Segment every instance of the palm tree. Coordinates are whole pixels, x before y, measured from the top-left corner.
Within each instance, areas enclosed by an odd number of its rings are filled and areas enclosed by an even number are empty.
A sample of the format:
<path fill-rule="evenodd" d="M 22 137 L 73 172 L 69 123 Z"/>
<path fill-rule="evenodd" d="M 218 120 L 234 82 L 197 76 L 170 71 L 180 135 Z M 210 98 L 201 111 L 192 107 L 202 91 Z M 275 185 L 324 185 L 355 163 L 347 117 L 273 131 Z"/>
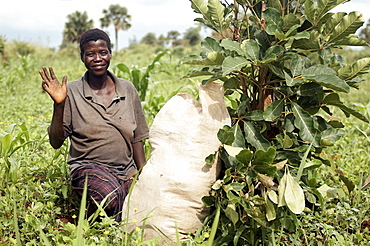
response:
<path fill-rule="evenodd" d="M 86 11 L 82 13 L 78 11 L 75 12 L 67 16 L 68 22 L 65 23 L 65 27 L 63 33 L 63 41 L 61 47 L 65 47 L 68 43 L 76 43 L 78 42 L 81 35 L 84 31 L 91 29 L 94 27 L 92 19 L 88 20 L 88 16 L 86 12 Z"/>
<path fill-rule="evenodd" d="M 115 29 L 115 42 L 116 52 L 118 49 L 118 31 L 121 30 L 126 30 L 130 28 L 131 24 L 127 21 L 131 19 L 131 18 L 126 7 L 123 7 L 118 4 L 111 4 L 108 9 L 104 9 L 103 11 L 104 17 L 100 18 L 102 28 L 107 27 L 111 24 L 113 24 Z"/>

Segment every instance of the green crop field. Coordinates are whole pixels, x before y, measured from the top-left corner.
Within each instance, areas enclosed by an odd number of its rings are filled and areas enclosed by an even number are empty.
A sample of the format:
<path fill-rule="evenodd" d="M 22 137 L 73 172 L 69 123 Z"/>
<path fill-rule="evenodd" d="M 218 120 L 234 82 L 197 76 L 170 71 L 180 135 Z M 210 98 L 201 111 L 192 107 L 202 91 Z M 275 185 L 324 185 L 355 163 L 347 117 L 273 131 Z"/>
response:
<path fill-rule="evenodd" d="M 58 78 L 67 75 L 70 82 L 82 76 L 85 70 L 77 52 L 63 51 L 54 52 L 46 48 L 36 46 L 31 54 L 21 56 L 16 54 L 16 50 L 9 42 L 7 61 L 0 64 L 0 245 L 81 245 L 82 241 L 86 245 L 155 245 L 155 241 L 146 241 L 140 229 L 127 232 L 120 230 L 125 221 L 120 224 L 101 213 L 90 219 L 84 219 L 79 200 L 75 199 L 69 185 L 66 157 L 68 150 L 67 142 L 58 150 L 52 149 L 48 142 L 47 127 L 51 119 L 52 109 L 52 102 L 48 95 L 41 90 L 41 78 L 38 73 L 42 66 L 52 66 Z M 300 229 L 293 233 L 281 232 L 278 241 L 283 245 L 368 245 L 370 238 L 370 196 L 368 187 L 370 182 L 370 126 L 362 121 L 335 111 L 335 115 L 345 124 L 345 136 L 333 146 L 323 151 L 322 155 L 333 162 L 331 166 L 324 165 L 317 169 L 317 182 L 321 184 L 326 194 L 320 210 L 307 210 L 299 216 Z M 200 81 L 181 78 L 193 69 L 190 65 L 182 65 L 180 61 L 183 55 L 198 53 L 188 47 L 167 50 L 139 46 L 114 53 L 110 70 L 121 76 L 131 80 L 129 75 L 120 70 L 118 64 L 124 64 L 132 71 L 139 71 L 142 77 L 146 72 L 148 76 L 148 87 L 144 94 L 143 106 L 149 126 L 157 113 L 170 97 L 180 92 L 185 92 L 197 98 L 197 85 Z M 370 117 L 370 75 L 366 74 L 360 88 L 343 97 L 348 104 Z M 188 245 L 199 245 L 207 241 L 208 234 L 207 230 L 199 230 L 196 234 L 189 236 Z M 352 61 L 370 55 L 369 50 L 362 51 L 342 50 L 343 56 Z M 153 67 L 148 71 L 147 67 L 158 58 Z M 146 153 L 150 154 L 150 146 L 146 142 Z"/>

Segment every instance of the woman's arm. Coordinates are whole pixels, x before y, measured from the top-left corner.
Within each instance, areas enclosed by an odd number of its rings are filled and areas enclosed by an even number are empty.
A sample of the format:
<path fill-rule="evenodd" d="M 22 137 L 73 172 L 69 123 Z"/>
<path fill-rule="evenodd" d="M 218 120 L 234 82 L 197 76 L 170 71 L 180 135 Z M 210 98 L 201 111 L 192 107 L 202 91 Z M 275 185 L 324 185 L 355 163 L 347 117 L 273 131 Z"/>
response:
<path fill-rule="evenodd" d="M 53 69 L 49 66 L 49 73 L 45 67 L 42 67 L 43 70 L 39 72 L 42 79 L 42 87 L 45 92 L 47 92 L 54 102 L 53 115 L 51 124 L 48 131 L 49 135 L 50 143 L 52 147 L 56 149 L 61 147 L 65 139 L 64 134 L 63 119 L 65 100 L 67 96 L 67 88 L 66 84 L 67 80 L 67 76 L 64 76 L 62 80 L 62 84 L 60 84 L 54 73 Z"/>
<path fill-rule="evenodd" d="M 141 169 L 145 163 L 146 161 L 144 149 L 142 141 L 140 141 L 133 144 L 133 154 L 134 160 L 136 164 L 139 171 L 141 171 Z"/>

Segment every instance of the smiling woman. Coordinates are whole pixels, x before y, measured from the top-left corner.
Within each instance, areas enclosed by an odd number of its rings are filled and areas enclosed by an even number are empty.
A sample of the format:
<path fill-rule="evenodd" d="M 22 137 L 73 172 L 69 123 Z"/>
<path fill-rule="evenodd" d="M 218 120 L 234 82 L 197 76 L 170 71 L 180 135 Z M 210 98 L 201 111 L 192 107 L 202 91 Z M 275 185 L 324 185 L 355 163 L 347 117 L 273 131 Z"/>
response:
<path fill-rule="evenodd" d="M 80 40 L 81 59 L 84 63 L 87 71 L 83 77 L 67 84 L 67 79 L 64 75 L 61 85 L 57 79 L 51 67 L 48 72 L 46 68 L 40 71 L 43 89 L 50 95 L 54 102 L 54 108 L 52 120 L 48 132 L 51 145 L 55 148 L 60 148 L 68 136 L 71 142 L 71 146 L 68 157 L 68 162 L 70 166 L 72 187 L 76 194 L 81 198 L 86 176 L 88 177 L 87 196 L 91 205 L 88 215 L 97 209 L 95 202 L 101 204 L 108 198 L 105 207 L 106 213 L 119 221 L 124 198 L 127 194 L 133 177 L 145 162 L 145 158 L 142 140 L 148 137 L 148 128 L 143 112 L 137 91 L 131 82 L 118 78 L 107 70 L 112 56 L 109 36 L 99 29 L 92 29 L 83 33 Z"/>

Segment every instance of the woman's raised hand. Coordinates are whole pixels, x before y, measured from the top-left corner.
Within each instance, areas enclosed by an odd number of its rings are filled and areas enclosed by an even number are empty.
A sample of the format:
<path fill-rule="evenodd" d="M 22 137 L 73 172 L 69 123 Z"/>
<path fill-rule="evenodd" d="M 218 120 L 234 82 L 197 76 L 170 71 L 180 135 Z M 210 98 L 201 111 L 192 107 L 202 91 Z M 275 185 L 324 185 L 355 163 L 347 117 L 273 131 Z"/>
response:
<path fill-rule="evenodd" d="M 42 71 L 39 71 L 40 74 L 42 78 L 42 86 L 43 90 L 47 92 L 56 104 L 59 104 L 65 101 L 67 94 L 67 88 L 66 84 L 67 80 L 67 76 L 63 76 L 62 83 L 61 85 L 60 83 L 56 77 L 52 68 L 50 66 L 49 69 L 49 73 L 46 67 L 42 67 Z"/>

